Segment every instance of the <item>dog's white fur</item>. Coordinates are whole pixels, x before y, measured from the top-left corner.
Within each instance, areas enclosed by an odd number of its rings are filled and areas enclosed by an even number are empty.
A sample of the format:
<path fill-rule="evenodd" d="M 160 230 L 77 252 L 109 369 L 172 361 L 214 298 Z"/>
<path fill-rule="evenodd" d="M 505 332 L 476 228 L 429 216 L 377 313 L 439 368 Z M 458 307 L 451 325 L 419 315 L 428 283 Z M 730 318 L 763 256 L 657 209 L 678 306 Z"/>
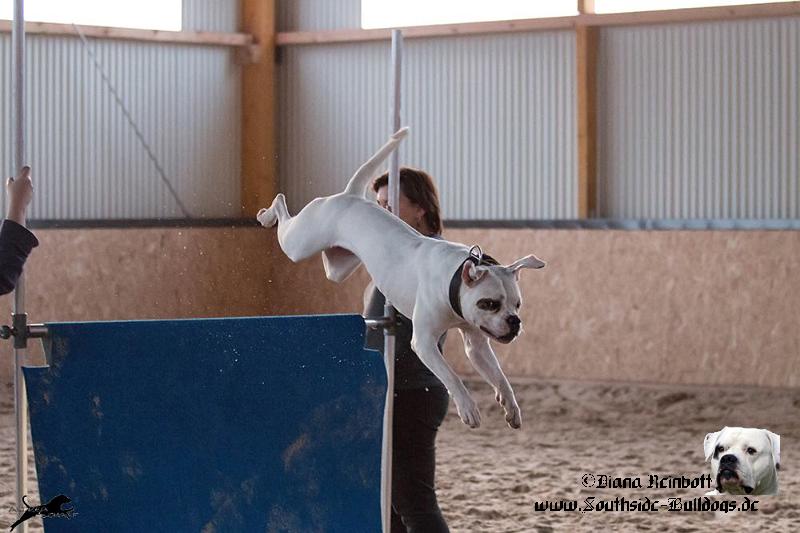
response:
<path fill-rule="evenodd" d="M 468 358 L 479 373 L 495 390 L 497 401 L 504 407 L 506 420 L 513 429 L 521 427 L 521 413 L 512 389 L 493 352 L 487 334 L 502 342 L 510 342 L 521 332 L 517 314 L 522 301 L 517 279 L 522 268 L 542 268 L 544 263 L 531 254 L 505 266 L 477 266 L 471 262 L 465 262 L 471 250 L 468 246 L 423 236 L 401 220 L 365 197 L 367 187 L 383 162 L 407 134 L 406 127 L 394 134 L 384 146 L 359 168 L 342 193 L 313 200 L 294 217 L 289 215 L 283 194 L 279 194 L 269 207 L 258 212 L 257 219 L 266 228 L 278 223 L 278 240 L 283 251 L 292 261 L 297 262 L 321 252 L 327 278 L 337 282 L 345 280 L 363 263 L 375 284 L 400 313 L 412 318 L 413 330 L 412 347 L 423 362 L 445 385 L 453 399 L 463 422 L 473 428 L 480 425 L 479 409 L 464 385 L 441 354 L 437 342 L 443 333 L 454 326 L 460 329 Z M 460 296 L 463 319 L 452 310 L 449 298 L 449 285 L 454 274 L 462 266 Z M 500 309 L 488 311 L 477 306 L 479 301 L 484 308 L 489 300 Z"/>
<path fill-rule="evenodd" d="M 780 436 L 770 431 L 764 429 L 733 427 L 726 427 L 719 431 L 707 434 L 704 440 L 704 450 L 706 461 L 711 461 L 711 470 L 712 478 L 717 485 L 716 489 L 705 494 L 712 496 L 726 492 L 730 494 L 767 495 L 778 494 L 778 471 L 780 463 Z M 727 471 L 722 475 L 720 470 Z"/>

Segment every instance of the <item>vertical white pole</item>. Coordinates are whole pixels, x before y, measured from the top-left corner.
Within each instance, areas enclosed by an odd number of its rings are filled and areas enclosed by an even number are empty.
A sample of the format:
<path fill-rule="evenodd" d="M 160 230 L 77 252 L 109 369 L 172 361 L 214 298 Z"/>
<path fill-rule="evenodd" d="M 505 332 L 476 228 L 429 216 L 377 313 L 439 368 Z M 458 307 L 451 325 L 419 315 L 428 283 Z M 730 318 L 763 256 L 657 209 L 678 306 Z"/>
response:
<path fill-rule="evenodd" d="M 392 106 L 391 115 L 392 133 L 400 129 L 401 125 L 401 84 L 403 39 L 401 30 L 392 30 Z M 389 198 L 389 205 L 392 209 L 392 213 L 397 213 L 396 207 L 399 206 L 399 148 L 392 153 L 390 161 L 388 186 Z"/>
<path fill-rule="evenodd" d="M 14 82 L 13 86 L 15 142 L 14 174 L 26 164 L 25 121 L 25 39 L 24 16 L 24 0 L 15 0 L 12 36 Z M 27 490 L 27 405 L 22 369 L 26 351 L 24 348 L 18 348 L 15 343 L 14 355 L 15 363 L 15 376 L 14 380 L 16 425 L 16 493 L 17 509 L 24 509 L 22 498 Z M 14 314 L 25 314 L 25 293 L 24 276 L 20 275 L 14 294 Z M 27 532 L 27 525 L 24 521 L 20 526 L 21 533 Z"/>
<path fill-rule="evenodd" d="M 393 333 L 385 332 L 384 341 L 384 356 L 387 374 L 387 393 L 384 412 L 383 427 L 381 477 L 381 507 L 382 529 L 383 533 L 390 533 L 391 527 L 392 468 L 393 414 L 394 377 L 395 337 Z M 384 309 L 384 316 L 394 316 L 393 311 L 387 305 Z"/>
<path fill-rule="evenodd" d="M 384 533 L 389 533 L 391 528 L 392 442 L 394 383 L 395 335 L 385 328 L 384 339 L 384 353 L 387 376 L 387 393 L 384 417 L 383 437 L 381 494 L 382 498 L 382 524 Z M 401 124 L 400 120 L 402 49 L 402 33 L 398 30 L 392 30 L 392 67 L 391 74 L 392 84 L 391 107 L 391 117 L 392 133 L 400 129 Z M 399 148 L 391 154 L 388 184 L 388 198 L 391 211 L 397 215 L 399 207 Z M 384 311 L 384 316 L 390 316 L 394 320 L 395 313 L 391 304 L 387 299 Z"/>

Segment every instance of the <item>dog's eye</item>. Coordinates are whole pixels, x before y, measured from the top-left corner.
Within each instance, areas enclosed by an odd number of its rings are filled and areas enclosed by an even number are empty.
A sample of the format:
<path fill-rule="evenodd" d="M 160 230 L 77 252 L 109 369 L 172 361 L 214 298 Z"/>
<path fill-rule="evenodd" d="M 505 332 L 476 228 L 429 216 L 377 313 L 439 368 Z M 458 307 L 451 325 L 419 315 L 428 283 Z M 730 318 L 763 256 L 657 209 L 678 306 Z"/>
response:
<path fill-rule="evenodd" d="M 716 453 L 720 453 L 724 451 L 724 447 L 722 445 L 718 445 L 720 446 L 717 446 L 715 451 Z"/>
<path fill-rule="evenodd" d="M 748 447 L 746 451 L 747 451 L 748 454 L 753 455 L 757 453 L 757 451 L 756 449 L 752 447 Z"/>
<path fill-rule="evenodd" d="M 477 302 L 477 306 L 479 309 L 494 312 L 498 311 L 500 308 L 500 302 L 496 300 L 486 299 L 482 299 Z"/>

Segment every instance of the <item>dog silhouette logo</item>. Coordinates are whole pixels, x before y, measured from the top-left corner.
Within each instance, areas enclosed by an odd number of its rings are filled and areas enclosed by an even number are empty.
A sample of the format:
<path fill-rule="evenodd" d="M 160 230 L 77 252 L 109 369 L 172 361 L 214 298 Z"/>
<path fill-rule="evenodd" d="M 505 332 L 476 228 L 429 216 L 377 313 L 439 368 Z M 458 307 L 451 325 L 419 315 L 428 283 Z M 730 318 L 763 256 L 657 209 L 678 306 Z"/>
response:
<path fill-rule="evenodd" d="M 74 515 L 74 507 L 64 508 L 63 506 L 73 501 L 67 496 L 61 494 L 51 499 L 47 504 L 35 506 L 30 506 L 25 499 L 24 495 L 22 499 L 26 509 L 21 517 L 11 526 L 10 530 L 14 530 L 16 526 L 36 516 L 41 516 L 45 518 L 57 517 L 70 518 Z"/>

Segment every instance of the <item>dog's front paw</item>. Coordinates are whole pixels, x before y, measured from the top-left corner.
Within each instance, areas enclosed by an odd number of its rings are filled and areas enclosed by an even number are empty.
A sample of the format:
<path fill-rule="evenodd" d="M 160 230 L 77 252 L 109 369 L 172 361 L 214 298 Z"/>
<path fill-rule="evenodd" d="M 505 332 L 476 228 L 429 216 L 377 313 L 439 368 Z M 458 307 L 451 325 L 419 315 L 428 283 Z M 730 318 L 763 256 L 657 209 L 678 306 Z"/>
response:
<path fill-rule="evenodd" d="M 468 393 L 453 398 L 456 405 L 459 417 L 461 418 L 462 422 L 472 428 L 476 428 L 480 426 L 480 413 L 477 404 Z"/>
<path fill-rule="evenodd" d="M 505 412 L 505 419 L 510 428 L 519 429 L 521 426 L 521 411 L 512 392 L 503 395 L 499 390 L 495 390 L 495 399 L 503 408 Z"/>
<path fill-rule="evenodd" d="M 513 429 L 517 429 L 521 428 L 521 411 L 519 407 L 515 401 L 511 406 L 505 408 L 505 419 L 508 425 Z"/>

